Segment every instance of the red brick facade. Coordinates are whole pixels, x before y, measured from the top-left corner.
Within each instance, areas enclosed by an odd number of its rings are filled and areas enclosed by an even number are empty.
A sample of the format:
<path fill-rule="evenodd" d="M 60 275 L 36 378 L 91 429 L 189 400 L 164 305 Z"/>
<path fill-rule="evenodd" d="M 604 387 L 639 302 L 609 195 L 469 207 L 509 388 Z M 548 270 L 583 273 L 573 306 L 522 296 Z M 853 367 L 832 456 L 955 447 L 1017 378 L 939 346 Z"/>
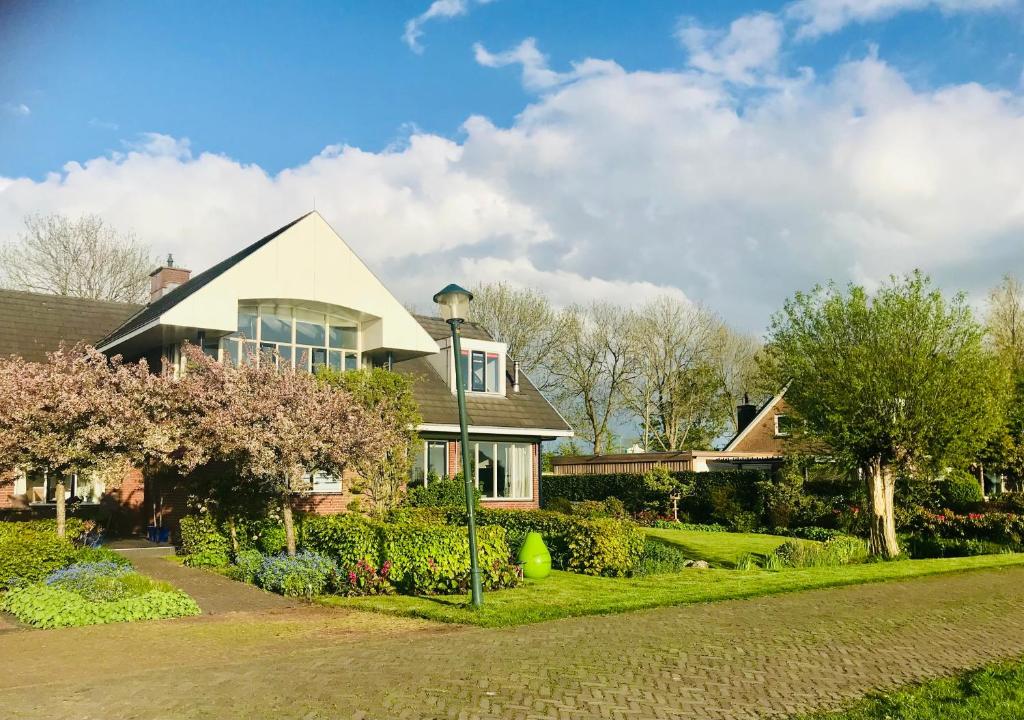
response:
<path fill-rule="evenodd" d="M 740 439 L 729 449 L 734 452 L 769 453 L 785 453 L 786 436 L 776 434 L 776 416 L 787 414 L 788 410 L 785 399 L 781 398 L 773 407 L 769 408 L 747 428 Z"/>

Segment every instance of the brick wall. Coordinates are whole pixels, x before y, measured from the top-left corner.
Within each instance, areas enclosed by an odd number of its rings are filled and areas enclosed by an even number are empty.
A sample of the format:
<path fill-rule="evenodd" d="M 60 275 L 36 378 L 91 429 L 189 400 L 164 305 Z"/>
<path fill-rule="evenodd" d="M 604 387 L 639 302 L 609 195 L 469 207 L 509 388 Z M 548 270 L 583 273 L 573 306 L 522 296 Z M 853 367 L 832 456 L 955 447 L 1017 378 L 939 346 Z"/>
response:
<path fill-rule="evenodd" d="M 786 438 L 775 436 L 775 415 L 786 414 L 788 409 L 784 399 L 777 404 L 749 429 L 741 440 L 732 450 L 736 452 L 753 452 L 780 453 L 785 451 Z"/>

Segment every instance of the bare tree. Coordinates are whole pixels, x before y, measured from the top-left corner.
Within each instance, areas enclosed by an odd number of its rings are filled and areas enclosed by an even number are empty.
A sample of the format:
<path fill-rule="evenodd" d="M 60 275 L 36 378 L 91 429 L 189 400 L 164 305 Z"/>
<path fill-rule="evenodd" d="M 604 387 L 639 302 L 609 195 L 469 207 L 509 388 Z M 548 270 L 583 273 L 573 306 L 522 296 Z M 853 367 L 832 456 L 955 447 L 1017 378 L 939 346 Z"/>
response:
<path fill-rule="evenodd" d="M 509 357 L 520 362 L 522 369 L 541 390 L 551 390 L 550 378 L 544 369 L 545 360 L 549 353 L 556 327 L 556 316 L 547 297 L 540 292 L 532 289 L 514 287 L 504 282 L 479 285 L 473 289 L 474 299 L 470 306 L 470 319 L 486 328 L 495 339 L 508 345 Z"/>
<path fill-rule="evenodd" d="M 760 361 L 762 354 L 762 344 L 756 337 L 737 332 L 724 325 L 720 329 L 721 338 L 718 343 L 719 353 L 718 362 L 725 392 L 729 399 L 729 421 L 732 431 L 736 432 L 738 425 L 736 407 L 747 394 L 759 403 L 775 394 L 781 389 L 773 386 L 772 382 L 762 368 Z"/>
<path fill-rule="evenodd" d="M 612 420 L 624 409 L 624 394 L 635 370 L 635 335 L 633 328 L 635 317 L 631 311 L 609 304 L 598 303 L 586 307 L 571 306 L 559 313 L 557 325 L 558 351 L 549 355 L 545 364 L 554 388 L 554 399 L 582 439 L 592 443 L 595 455 L 605 451 Z"/>
<path fill-rule="evenodd" d="M 25 220 L 25 230 L 15 242 L 0 247 L 0 266 L 4 272 L 3 284 L 21 290 L 112 301 L 131 302 L 145 301 L 148 293 L 148 275 L 153 266 L 149 248 L 138 241 L 134 234 L 120 232 L 109 226 L 97 215 L 84 215 L 76 220 L 58 214 L 29 216 Z"/>
<path fill-rule="evenodd" d="M 640 420 L 642 439 L 646 448 L 667 451 L 694 447 L 705 448 L 720 433 L 728 413 L 729 400 L 725 392 L 720 359 L 725 334 L 722 322 L 706 308 L 662 296 L 650 302 L 639 312 L 635 328 L 635 371 L 628 386 L 626 397 L 628 407 Z"/>
<path fill-rule="evenodd" d="M 1000 284 L 990 292 L 986 320 L 988 338 L 999 355 L 1009 360 L 1014 371 L 1024 367 L 1024 285 L 1014 276 L 1006 274 Z"/>

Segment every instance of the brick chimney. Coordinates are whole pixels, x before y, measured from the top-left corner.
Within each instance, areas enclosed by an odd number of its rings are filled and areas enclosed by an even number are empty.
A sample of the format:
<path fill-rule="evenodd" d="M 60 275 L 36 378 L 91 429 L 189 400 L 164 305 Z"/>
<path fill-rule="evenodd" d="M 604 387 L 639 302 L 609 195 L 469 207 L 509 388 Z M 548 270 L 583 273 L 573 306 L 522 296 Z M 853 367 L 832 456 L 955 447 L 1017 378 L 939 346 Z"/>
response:
<path fill-rule="evenodd" d="M 165 265 L 158 267 L 150 274 L 151 286 L 150 302 L 153 302 L 189 280 L 192 271 L 187 269 L 176 267 L 172 255 L 168 254 Z"/>

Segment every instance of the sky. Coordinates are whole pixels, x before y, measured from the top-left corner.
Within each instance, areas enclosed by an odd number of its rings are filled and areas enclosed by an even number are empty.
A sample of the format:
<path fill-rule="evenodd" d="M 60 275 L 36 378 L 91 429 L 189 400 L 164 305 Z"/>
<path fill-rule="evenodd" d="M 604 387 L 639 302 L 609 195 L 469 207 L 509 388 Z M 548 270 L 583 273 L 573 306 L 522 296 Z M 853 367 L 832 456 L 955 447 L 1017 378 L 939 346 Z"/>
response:
<path fill-rule="evenodd" d="M 467 285 L 498 280 L 546 291 L 557 304 L 603 300 L 637 304 L 661 294 L 705 304 L 741 330 L 759 334 L 788 295 L 827 280 L 875 287 L 892 274 L 922 268 L 947 290 L 964 290 L 978 303 L 1005 272 L 1024 275 L 1024 0 L 834 0 L 557 3 L 539 0 L 425 0 L 401 2 L 0 2 L 0 242 L 16 241 L 27 214 L 97 214 L 197 272 L 315 207 L 404 303 L 429 310 L 432 292 L 452 281 Z"/>

